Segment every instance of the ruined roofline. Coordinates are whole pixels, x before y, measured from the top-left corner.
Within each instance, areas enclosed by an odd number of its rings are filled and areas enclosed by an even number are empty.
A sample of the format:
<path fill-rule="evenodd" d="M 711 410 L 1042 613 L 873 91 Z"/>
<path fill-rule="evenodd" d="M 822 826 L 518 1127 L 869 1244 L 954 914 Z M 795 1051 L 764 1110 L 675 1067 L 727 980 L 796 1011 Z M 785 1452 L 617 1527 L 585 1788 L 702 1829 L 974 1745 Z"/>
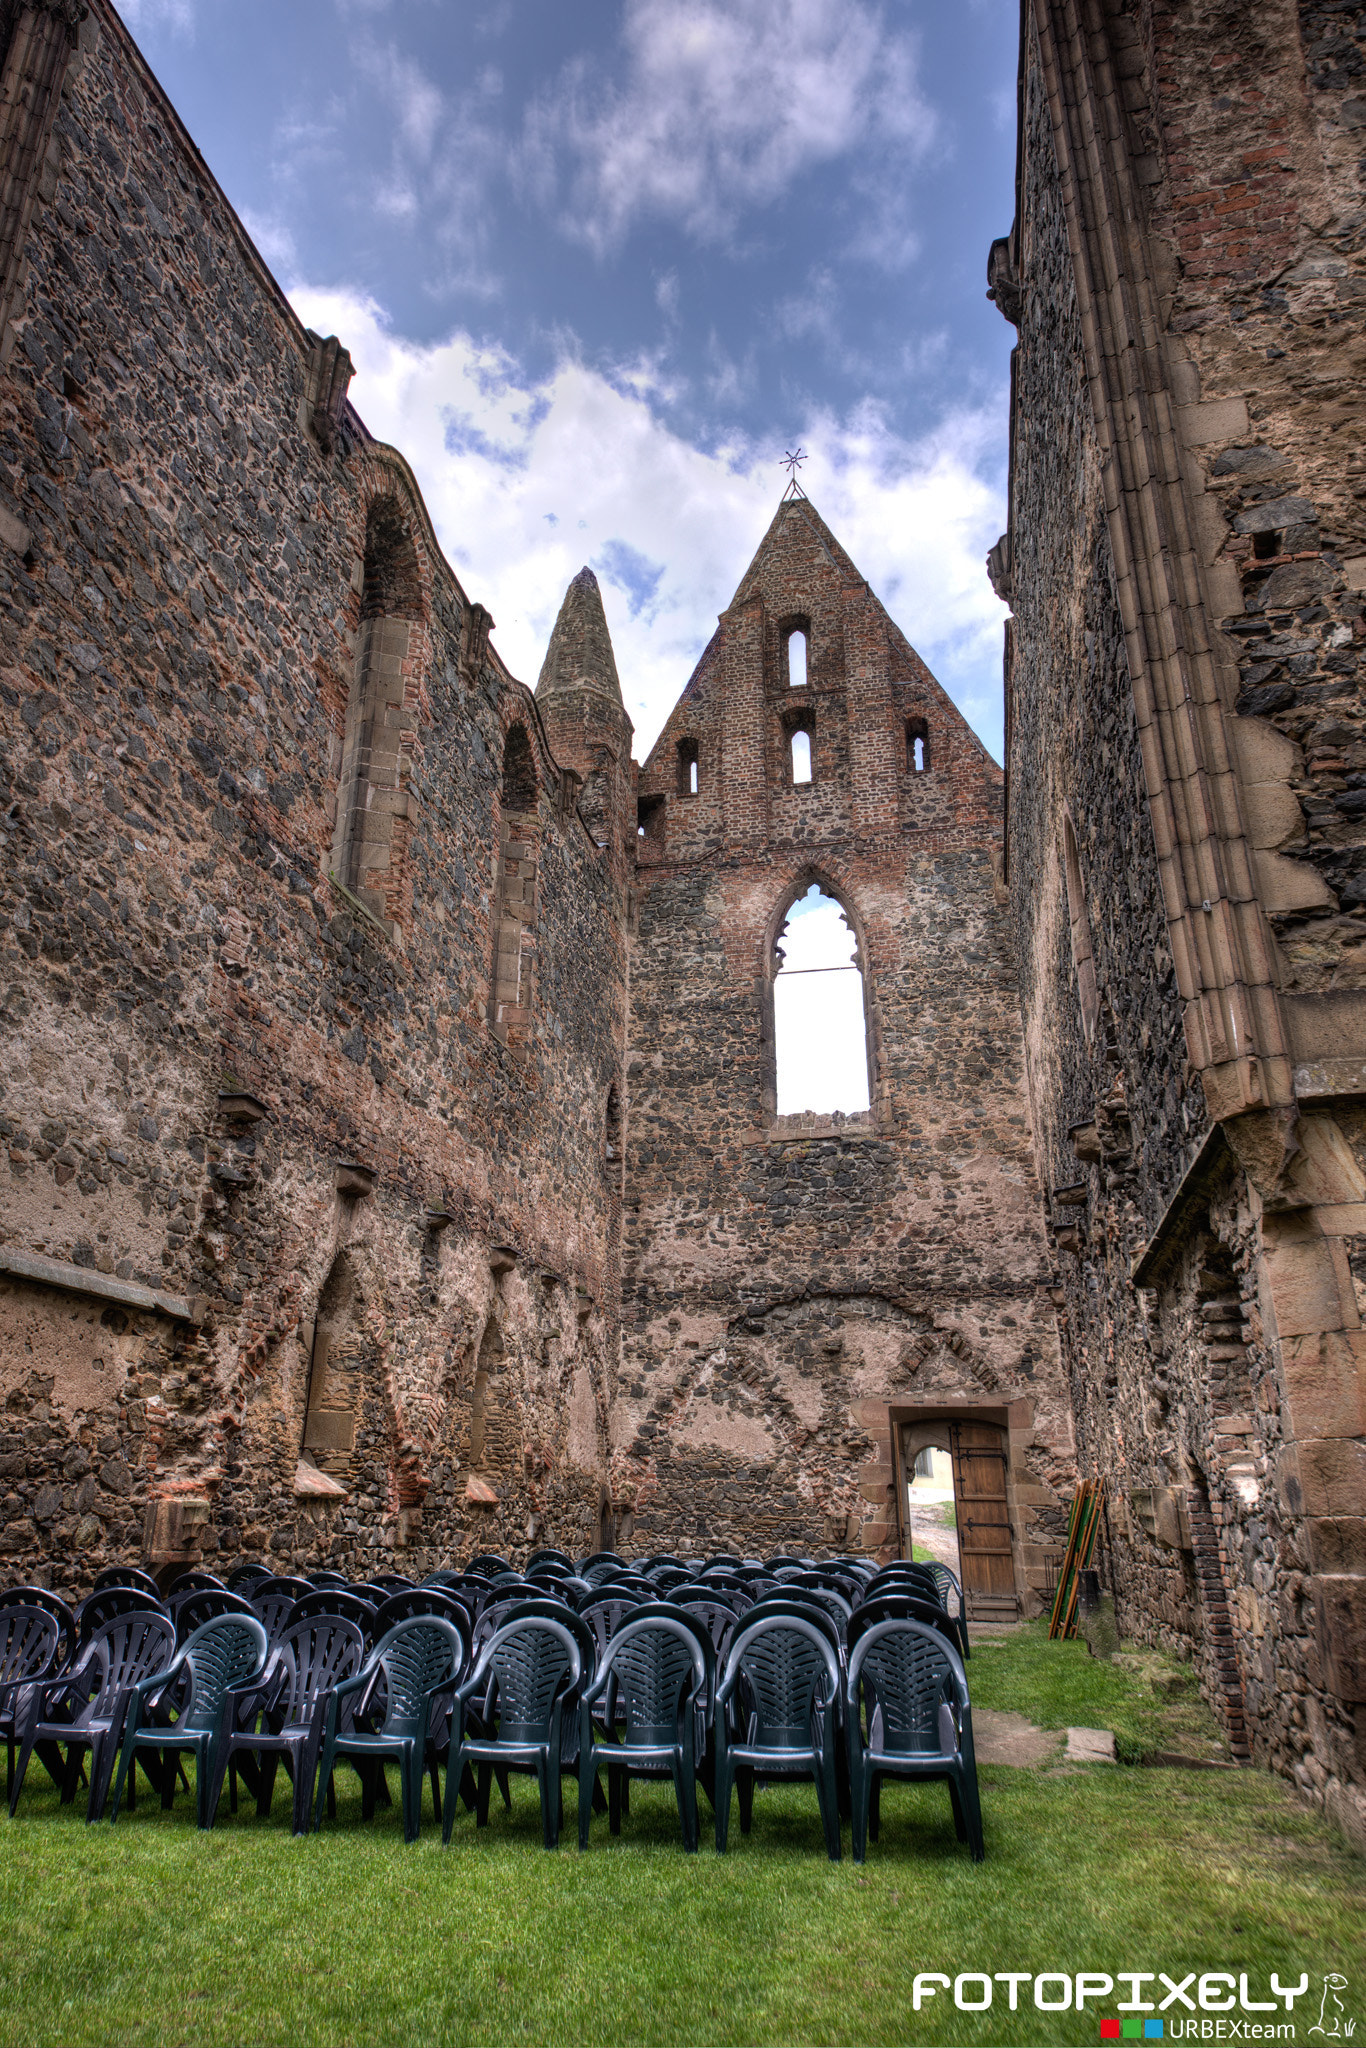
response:
<path fill-rule="evenodd" d="M 102 34 L 108 34 L 121 48 L 130 71 L 155 108 L 173 140 L 207 189 L 206 219 L 218 209 L 265 295 L 274 303 L 296 345 L 301 363 L 306 363 L 311 347 L 308 329 L 256 245 L 126 24 L 109 0 L 90 0 L 90 10 Z M 434 572 L 442 572 L 465 609 L 473 603 L 440 543 L 422 492 L 407 457 L 397 447 L 376 439 L 348 398 L 344 406 L 347 428 L 372 457 L 391 464 L 401 476 L 422 529 L 423 542 L 429 552 Z M 532 688 L 513 674 L 491 639 L 485 646 L 485 657 L 505 686 L 524 695 L 526 715 L 534 720 L 547 760 L 559 770 Z M 586 823 L 582 829 L 592 838 Z"/>
<path fill-rule="evenodd" d="M 101 31 L 120 43 L 140 86 L 155 103 L 158 114 L 211 193 L 265 294 L 272 299 L 295 341 L 302 364 L 310 353 L 309 331 L 260 252 L 126 24 L 109 0 L 89 0 L 91 13 L 97 20 Z M 424 538 L 435 563 L 440 566 L 465 606 L 472 602 L 437 538 L 425 500 L 406 456 L 391 444 L 380 441 L 369 429 L 349 398 L 345 401 L 346 427 L 372 454 L 385 456 L 400 468 L 423 524 Z M 491 644 L 488 656 L 509 684 L 525 688 L 510 672 Z"/>
<path fill-rule="evenodd" d="M 746 600 L 766 551 L 777 543 L 784 520 L 795 514 L 808 520 L 833 564 L 847 575 L 850 583 L 868 591 L 885 622 L 889 635 L 921 669 L 926 683 L 952 718 L 959 722 L 979 756 L 989 780 L 1004 786 L 1005 768 L 994 759 L 981 737 L 859 569 L 807 496 L 792 498 L 784 494 L 735 591 L 680 692 L 675 699 L 641 768 L 642 774 L 649 773 L 669 739 L 674 722 L 687 702 L 702 689 L 723 637 L 722 622 L 730 610 Z"/>

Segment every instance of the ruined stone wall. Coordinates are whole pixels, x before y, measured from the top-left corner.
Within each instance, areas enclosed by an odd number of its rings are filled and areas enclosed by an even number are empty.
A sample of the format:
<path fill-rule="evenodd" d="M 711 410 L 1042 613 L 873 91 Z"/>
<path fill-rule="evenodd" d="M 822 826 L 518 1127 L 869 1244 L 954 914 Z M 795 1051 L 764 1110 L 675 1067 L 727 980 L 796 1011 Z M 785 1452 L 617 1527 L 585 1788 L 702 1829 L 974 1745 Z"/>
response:
<path fill-rule="evenodd" d="M 1061 1321 L 1083 1469 L 1107 1477 L 1105 1552 L 1125 1628 L 1190 1653 L 1233 1745 L 1284 1771 L 1365 1839 L 1361 1749 L 1361 1329 L 1349 1271 L 1361 1168 L 1350 1137 L 1365 1045 L 1354 990 L 1356 838 L 1351 721 L 1357 714 L 1359 508 L 1352 498 L 1359 403 L 1359 213 L 1350 108 L 1361 70 L 1353 16 L 1281 5 L 1255 10 L 1190 3 L 1110 7 L 1080 55 L 1067 5 L 1026 10 L 1017 227 L 992 255 L 996 300 L 1020 328 L 1013 399 L 1010 576 L 1008 862 L 1021 967 L 1032 1109 L 1066 1295 Z M 1197 991 L 1220 983 L 1214 924 L 1180 940 L 1198 971 L 1177 991 L 1174 920 L 1219 911 L 1202 892 L 1241 900 L 1240 973 L 1253 980 L 1261 929 L 1278 993 L 1260 1014 L 1253 1051 L 1289 1044 L 1298 1106 L 1277 1129 L 1216 1072 Z M 1197 797 L 1157 671 L 1174 646 L 1192 704 L 1201 661 L 1215 681 Z M 1102 356 L 1118 320 L 1143 350 L 1128 412 L 1118 397 L 1130 368 Z M 1137 497 L 1164 463 L 1170 525 L 1158 536 Z M 1102 254 L 1122 192 L 1131 239 L 1117 273 Z M 1106 186 L 1085 138 L 1102 130 L 1115 184 Z"/>
<path fill-rule="evenodd" d="M 996 875 L 1000 775 L 895 630 L 809 505 L 782 510 L 639 779 L 642 797 L 662 800 L 663 826 L 641 845 L 638 932 L 633 942 L 621 1390 L 613 1418 L 613 1475 L 636 1545 L 898 1547 L 892 1432 L 899 1413 L 1019 1408 L 1022 1429 L 1011 1465 L 1024 1537 L 1021 1594 L 1037 1603 L 1044 1551 L 1060 1532 L 1060 1491 L 1070 1490 L 1070 1440 L 1031 1165 L 1012 960 Z M 857 933 L 870 1025 L 872 1111 L 845 1119 L 775 1115 L 770 997 L 771 951 L 784 911 L 813 878 L 838 897 Z M 814 703 L 813 787 L 791 788 L 783 724 L 799 694 Z M 810 624 L 808 690 L 790 688 L 780 627 L 795 616 Z M 905 758 L 906 692 L 928 719 L 932 765 L 916 775 Z M 678 739 L 700 741 L 699 795 L 678 791 Z"/>
<path fill-rule="evenodd" d="M 360 1564 L 380 1546 L 409 1545 L 417 1562 L 473 1545 L 595 1540 L 615 1309 L 605 1282 L 615 1201 L 602 1164 L 604 1104 L 621 1059 L 625 936 L 596 847 L 563 792 L 529 693 L 503 670 L 438 548 L 407 468 L 346 410 L 323 432 L 305 402 L 314 351 L 110 10 L 95 2 L 66 78 L 0 382 L 0 769 L 4 782 L 0 1247 L 45 1255 L 91 1286 L 146 1285 L 180 1306 L 132 1317 L 97 1293 L 90 1333 L 0 1346 L 6 1468 L 0 1540 L 9 1570 L 59 1569 L 77 1545 L 85 1571 L 152 1538 L 159 1500 L 206 1502 L 190 1547 L 228 1566 L 240 1555 Z M 503 735 L 516 721 L 531 737 L 539 837 L 530 1015 L 516 1045 L 500 1043 L 489 1022 Z M 339 789 L 361 755 L 346 740 L 355 688 L 372 689 L 362 772 L 357 887 L 334 880 Z M 316 1314 L 331 1274 L 348 1305 L 325 1390 L 308 1391 Z M 55 1313 L 38 1283 L 11 1277 L 4 1290 L 34 1328 Z M 499 1360 L 484 1382 L 483 1461 L 471 1461 L 469 1433 L 481 1347 Z M 404 634 L 375 640 L 378 614 L 404 618 Z M 307 1402 L 318 1451 L 300 1463 Z"/>

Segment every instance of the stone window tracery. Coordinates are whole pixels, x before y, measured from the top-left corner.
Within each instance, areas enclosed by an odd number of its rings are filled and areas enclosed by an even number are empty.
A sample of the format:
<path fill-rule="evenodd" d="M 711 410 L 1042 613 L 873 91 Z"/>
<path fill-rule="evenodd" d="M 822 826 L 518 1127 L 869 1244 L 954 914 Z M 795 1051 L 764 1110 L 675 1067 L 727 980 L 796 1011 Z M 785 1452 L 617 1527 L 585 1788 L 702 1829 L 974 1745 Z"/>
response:
<path fill-rule="evenodd" d="M 930 755 L 928 725 L 926 718 L 917 717 L 908 719 L 906 728 L 907 764 L 908 771 L 914 773 L 928 772 L 930 765 Z"/>

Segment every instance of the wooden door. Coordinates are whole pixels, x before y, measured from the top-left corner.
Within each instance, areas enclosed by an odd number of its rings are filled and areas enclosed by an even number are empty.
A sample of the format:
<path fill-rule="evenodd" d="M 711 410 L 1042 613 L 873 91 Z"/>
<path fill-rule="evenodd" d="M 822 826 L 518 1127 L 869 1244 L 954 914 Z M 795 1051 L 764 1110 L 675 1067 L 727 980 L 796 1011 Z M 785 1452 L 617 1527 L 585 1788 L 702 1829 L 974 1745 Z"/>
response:
<path fill-rule="evenodd" d="M 1006 1435 L 999 1425 L 956 1419 L 949 1426 L 955 1494 L 955 1503 L 964 1595 L 970 1619 L 1015 1619 L 1018 1613 L 1013 1554 L 1013 1532 L 1009 1518 L 1006 1490 Z"/>

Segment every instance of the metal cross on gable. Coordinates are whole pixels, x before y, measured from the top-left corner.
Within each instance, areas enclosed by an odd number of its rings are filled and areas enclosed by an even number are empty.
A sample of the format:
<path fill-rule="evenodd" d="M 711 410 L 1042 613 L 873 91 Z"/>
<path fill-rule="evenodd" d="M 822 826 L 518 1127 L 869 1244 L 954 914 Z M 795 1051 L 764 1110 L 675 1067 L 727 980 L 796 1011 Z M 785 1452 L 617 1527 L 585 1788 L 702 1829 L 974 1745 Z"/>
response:
<path fill-rule="evenodd" d="M 806 452 L 799 446 L 794 450 L 785 451 L 782 461 L 788 472 L 789 479 L 784 495 L 784 499 L 802 497 L 806 496 L 797 478 L 797 472 L 807 459 Z"/>

